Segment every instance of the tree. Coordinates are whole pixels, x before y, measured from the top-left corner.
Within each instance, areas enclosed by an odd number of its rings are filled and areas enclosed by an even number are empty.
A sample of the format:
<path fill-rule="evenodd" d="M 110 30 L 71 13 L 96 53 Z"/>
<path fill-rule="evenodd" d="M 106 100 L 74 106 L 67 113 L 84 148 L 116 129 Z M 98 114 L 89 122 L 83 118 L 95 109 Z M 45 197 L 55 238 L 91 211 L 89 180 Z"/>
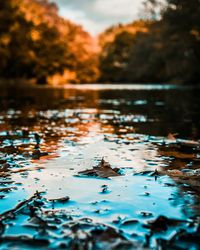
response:
<path fill-rule="evenodd" d="M 168 79 L 176 79 L 182 82 L 195 82 L 199 83 L 200 79 L 200 73 L 199 69 L 200 63 L 200 22 L 199 18 L 200 14 L 200 0 L 193 0 L 189 1 L 185 0 L 168 0 L 168 5 L 166 9 L 163 14 L 163 28 L 162 37 L 165 45 L 164 47 L 166 63 L 166 70 Z"/>
<path fill-rule="evenodd" d="M 122 33 L 118 34 L 115 38 L 115 40 L 111 43 L 106 44 L 103 50 L 100 61 L 100 70 L 102 73 L 100 81 L 107 81 L 118 82 L 125 81 L 127 77 L 126 73 L 125 75 L 127 65 L 129 60 L 129 52 L 132 45 L 134 41 L 135 36 L 128 32 L 124 31 Z"/>
<path fill-rule="evenodd" d="M 98 72 L 97 68 L 96 51 L 94 51 L 93 40 L 87 32 L 83 31 L 82 27 L 62 18 L 58 14 L 58 9 L 56 5 L 46 0 L 9 0 L 0 2 L 0 55 L 1 59 L 0 64 L 0 77 L 16 79 L 14 78 L 34 79 L 39 83 L 45 83 L 55 75 L 61 77 L 67 77 L 66 71 L 74 75 L 73 82 L 79 82 L 84 81 L 88 82 L 96 79 Z M 70 79 L 66 78 L 67 82 Z"/>
<path fill-rule="evenodd" d="M 200 73 L 199 69 L 200 63 L 200 0 L 167 0 L 166 4 L 162 5 L 161 1 L 153 0 L 145 1 L 147 17 L 146 26 L 146 30 L 137 31 L 134 35 L 134 39 L 129 44 L 129 35 L 123 36 L 121 32 L 127 32 L 131 34 L 130 29 L 130 25 L 124 25 L 120 28 L 120 32 L 113 36 L 117 39 L 111 40 L 103 45 L 102 54 L 100 58 L 101 71 L 101 80 L 105 81 L 136 82 L 163 82 L 186 83 L 200 83 Z M 106 31 L 101 37 L 112 37 L 111 33 L 116 34 L 116 29 L 112 27 Z M 126 51 L 127 58 L 123 58 L 123 51 Z M 121 41 L 115 37 L 121 37 Z"/>
<path fill-rule="evenodd" d="M 134 44 L 133 44 L 129 53 L 129 61 L 127 67 L 126 72 L 129 82 L 161 82 L 166 80 L 165 75 L 165 63 L 162 52 L 163 50 L 163 45 L 160 39 L 160 23 L 153 23 L 149 28 L 149 32 L 145 33 L 139 33 L 136 35 Z"/>
<path fill-rule="evenodd" d="M 101 34 L 99 39 L 100 41 L 100 45 L 102 46 L 100 56 L 100 73 L 101 73 L 99 81 L 104 82 L 130 82 L 131 78 L 130 77 L 130 73 L 133 77 L 133 72 L 128 72 L 130 59 L 130 55 L 132 48 L 136 42 L 136 38 L 138 33 L 147 33 L 148 29 L 149 22 L 140 21 L 136 21 L 127 25 L 120 25 L 114 26 L 108 29 L 102 34 Z"/>

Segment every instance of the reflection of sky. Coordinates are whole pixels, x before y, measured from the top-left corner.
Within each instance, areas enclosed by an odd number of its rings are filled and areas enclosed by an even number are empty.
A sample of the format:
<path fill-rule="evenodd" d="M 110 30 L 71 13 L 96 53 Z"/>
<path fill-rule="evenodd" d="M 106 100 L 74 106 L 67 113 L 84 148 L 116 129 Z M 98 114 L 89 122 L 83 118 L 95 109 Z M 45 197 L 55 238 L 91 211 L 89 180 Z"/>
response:
<path fill-rule="evenodd" d="M 118 23 L 124 23 L 132 21 L 138 17 L 139 10 L 143 1 L 144 0 L 58 0 L 54 2 L 56 2 L 60 9 L 60 13 L 61 15 L 74 21 L 74 22 L 82 24 L 85 28 L 85 29 L 89 31 L 93 34 L 97 34 L 97 33 L 102 31 L 109 26 Z"/>

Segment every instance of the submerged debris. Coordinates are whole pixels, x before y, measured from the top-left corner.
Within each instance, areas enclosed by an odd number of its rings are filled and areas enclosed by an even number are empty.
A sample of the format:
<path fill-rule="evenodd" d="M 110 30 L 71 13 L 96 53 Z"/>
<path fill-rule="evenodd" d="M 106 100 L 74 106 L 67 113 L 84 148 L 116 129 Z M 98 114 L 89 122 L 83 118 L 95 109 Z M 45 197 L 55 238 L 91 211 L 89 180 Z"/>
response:
<path fill-rule="evenodd" d="M 49 240 L 47 239 L 37 239 L 29 237 L 25 235 L 23 237 L 23 235 L 21 236 L 6 236 L 0 237 L 0 243 L 12 243 L 13 245 L 13 246 L 18 243 L 18 244 L 22 244 L 28 246 L 29 246 L 46 247 L 49 245 Z"/>
<path fill-rule="evenodd" d="M 49 154 L 46 152 L 42 152 L 38 149 L 35 149 L 32 154 L 32 159 L 36 160 L 41 158 L 39 157 L 46 156 Z"/>
<path fill-rule="evenodd" d="M 163 143 L 162 145 L 158 145 L 158 151 L 160 155 L 169 157 L 173 157 L 177 159 L 186 159 L 191 160 L 196 158 L 198 153 L 200 153 L 200 144 L 198 141 L 180 140 L 177 139 L 175 142 L 167 143 Z"/>
<path fill-rule="evenodd" d="M 194 190 L 199 192 L 200 188 L 200 157 L 199 159 L 200 153 L 200 145 L 199 141 L 195 141 L 187 140 L 176 139 L 175 141 L 168 143 L 163 143 L 162 145 L 158 145 L 158 150 L 159 154 L 163 156 L 168 158 L 168 162 L 162 171 L 158 171 L 158 174 L 163 175 L 167 175 L 171 177 L 175 180 L 177 184 L 186 184 L 190 186 Z"/>
<path fill-rule="evenodd" d="M 86 170 L 78 172 L 79 175 L 93 176 L 103 178 L 107 178 L 116 176 L 120 176 L 118 168 L 112 168 L 110 164 L 103 159 L 105 158 L 102 158 L 102 159 L 98 166 L 94 167 L 90 170 Z"/>
<path fill-rule="evenodd" d="M 32 202 L 37 199 L 41 199 L 41 196 L 42 192 L 36 192 L 33 196 L 26 200 L 19 203 L 16 207 L 1 214 L 0 215 L 1 221 L 2 221 L 9 218 L 11 215 L 11 218 L 13 214 L 14 215 L 19 212 L 25 207 L 26 207 Z"/>
<path fill-rule="evenodd" d="M 182 223 L 186 221 L 183 221 L 174 219 L 170 219 L 164 216 L 161 216 L 157 217 L 154 221 L 150 221 L 148 224 L 149 225 L 144 225 L 144 227 L 148 228 L 153 232 L 160 232 L 165 231 L 169 228 L 168 227 L 172 226 L 176 226 L 181 224 Z"/>
<path fill-rule="evenodd" d="M 39 145 L 41 140 L 40 135 L 37 133 L 35 133 L 34 136 L 36 143 L 36 145 Z"/>
<path fill-rule="evenodd" d="M 13 209 L 6 212 L 1 215 L 0 228 L 0 244 L 7 244 L 11 247 L 18 245 L 29 246 L 31 245 L 39 247 L 46 247 L 52 250 L 51 246 L 56 244 L 58 248 L 75 249 L 102 249 L 102 247 L 109 249 L 131 249 L 136 245 L 126 237 L 122 231 L 101 223 L 97 223 L 89 218 L 84 218 L 76 219 L 70 218 L 64 210 L 62 212 L 56 211 L 54 214 L 51 209 L 50 211 L 42 208 L 48 206 L 48 200 L 44 199 L 38 191 L 29 199 L 20 203 Z M 34 230 L 36 235 L 32 237 L 21 234 L 19 237 L 17 236 L 7 234 L 4 222 L 9 222 L 9 227 L 13 227 L 16 225 L 12 223 L 19 216 L 23 216 L 26 221 L 22 228 L 30 227 Z M 64 201 L 64 199 L 57 199 L 57 201 Z M 50 237 L 53 233 L 55 237 Z M 40 237 L 42 233 L 43 237 Z"/>
<path fill-rule="evenodd" d="M 49 201 L 55 202 L 59 202 L 64 203 L 69 201 L 70 199 L 70 197 L 68 196 L 66 196 L 64 197 L 52 199 L 49 199 Z"/>
<path fill-rule="evenodd" d="M 192 232 L 189 232 L 185 229 L 179 229 L 169 240 L 161 239 L 161 238 L 157 240 L 157 245 L 161 247 L 163 249 L 199 249 L 200 244 L 199 243 L 199 238 L 200 232 L 199 227 L 198 225 L 197 229 Z M 187 246 L 187 248 L 183 248 L 183 246 Z"/>

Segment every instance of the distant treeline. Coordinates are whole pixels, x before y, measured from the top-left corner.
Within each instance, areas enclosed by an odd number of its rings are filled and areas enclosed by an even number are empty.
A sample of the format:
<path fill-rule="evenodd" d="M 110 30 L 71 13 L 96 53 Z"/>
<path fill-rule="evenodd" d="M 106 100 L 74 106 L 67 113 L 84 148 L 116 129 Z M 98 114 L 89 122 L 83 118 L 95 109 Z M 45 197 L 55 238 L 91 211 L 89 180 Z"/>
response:
<path fill-rule="evenodd" d="M 0 0 L 0 78 L 13 79 L 35 79 L 36 82 L 44 84 L 48 81 L 54 83 L 75 82 L 73 83 L 97 81 L 98 73 L 97 61 L 98 60 L 94 41 L 89 34 L 82 29 L 82 27 L 62 18 L 58 14 L 58 9 L 56 5 L 47 0 Z"/>
<path fill-rule="evenodd" d="M 143 11 L 141 20 L 125 25 L 119 25 L 111 27 L 99 35 L 98 44 L 96 39 L 92 38 L 89 33 L 85 32 L 81 26 L 64 19 L 58 15 L 58 9 L 56 5 L 47 0 L 8 0 L 4 1 L 0 1 L 0 79 L 25 79 L 42 84 L 47 83 L 55 84 L 72 83 L 115 82 L 115 83 L 150 82 L 200 83 L 200 0 L 166 0 L 166 2 L 155 0 L 147 0 L 143 3 L 145 7 Z"/>
<path fill-rule="evenodd" d="M 145 2 L 147 17 L 146 21 L 134 22 L 133 24 L 116 26 L 109 29 L 100 35 L 100 41 L 102 45 L 102 49 L 100 57 L 100 73 L 101 71 L 100 81 L 105 82 L 163 82 L 186 83 L 196 83 L 200 84 L 200 0 L 168 0 L 164 3 L 154 0 L 149 0 Z"/>

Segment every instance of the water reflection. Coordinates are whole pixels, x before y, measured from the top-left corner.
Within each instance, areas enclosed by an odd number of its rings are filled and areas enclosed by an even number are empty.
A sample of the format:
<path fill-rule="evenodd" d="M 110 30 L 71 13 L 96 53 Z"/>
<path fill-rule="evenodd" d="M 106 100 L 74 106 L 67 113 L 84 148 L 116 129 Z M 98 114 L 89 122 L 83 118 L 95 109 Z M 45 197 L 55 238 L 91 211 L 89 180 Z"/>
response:
<path fill-rule="evenodd" d="M 162 156 L 158 149 L 164 138 L 169 132 L 178 133 L 181 138 L 194 139 L 199 138 L 199 107 L 200 101 L 199 90 L 170 88 L 139 88 L 114 90 L 113 87 L 100 89 L 96 86 L 91 89 L 77 86 L 73 88 L 58 89 L 44 88 L 32 88 L 1 91 L 0 132 L 0 143 L 1 167 L 0 171 L 2 199 L 1 213 L 12 207 L 22 199 L 31 196 L 36 190 L 44 191 L 47 199 L 69 195 L 71 200 L 69 204 L 61 204 L 55 205 L 56 209 L 64 209 L 77 218 L 88 217 L 95 221 L 108 224 L 120 228 L 120 223 L 116 225 L 113 221 L 119 220 L 136 219 L 140 224 L 135 228 L 121 226 L 129 238 L 132 233 L 136 233 L 139 240 L 143 241 L 148 230 L 141 226 L 148 223 L 149 219 L 156 219 L 159 215 L 172 216 L 178 219 L 188 220 L 192 216 L 199 214 L 198 195 L 184 185 L 179 185 L 175 177 L 161 176 L 157 179 L 148 174 L 155 170 L 169 169 L 176 164 L 168 157 Z M 77 173 L 98 164 L 102 157 L 106 157 L 113 167 L 121 168 L 123 175 L 110 180 L 77 177 Z M 109 193 L 102 194 L 101 185 L 108 185 Z M 16 231 L 18 235 L 23 232 L 23 225 L 19 222 L 20 231 Z M 162 236 L 167 239 L 176 228 Z M 50 209 L 51 204 L 45 200 L 45 207 Z M 15 226 L 6 234 L 14 234 Z M 136 174 L 141 171 L 146 171 L 142 176 Z M 155 247 L 155 240 L 151 245 Z"/>
<path fill-rule="evenodd" d="M 172 88 L 159 90 L 155 89 L 146 90 L 128 89 L 115 90 L 111 88 L 105 89 L 92 89 L 76 87 L 72 89 L 69 88 L 65 89 L 56 88 L 52 89 L 48 88 L 18 89 L 7 90 L 1 91 L 1 129 L 3 129 L 2 115 L 6 115 L 3 111 L 11 109 L 17 110 L 22 114 L 16 114 L 10 120 L 7 113 L 7 125 L 11 125 L 16 122 L 21 125 L 30 126 L 38 123 L 37 112 L 41 110 L 47 111 L 55 113 L 53 118 L 58 122 L 61 117 L 57 114 L 65 110 L 70 109 L 74 110 L 74 118 L 76 115 L 76 108 L 78 112 L 82 109 L 96 109 L 96 119 L 99 115 L 99 121 L 102 125 L 106 123 L 111 125 L 116 129 L 120 126 L 132 126 L 137 133 L 153 135 L 164 136 L 170 132 L 175 133 L 179 133 L 179 137 L 184 138 L 199 138 L 199 130 L 200 126 L 199 115 L 200 93 L 199 89 L 189 89 L 185 88 L 181 89 Z M 106 113 L 107 117 L 103 117 L 105 109 L 113 114 Z"/>

